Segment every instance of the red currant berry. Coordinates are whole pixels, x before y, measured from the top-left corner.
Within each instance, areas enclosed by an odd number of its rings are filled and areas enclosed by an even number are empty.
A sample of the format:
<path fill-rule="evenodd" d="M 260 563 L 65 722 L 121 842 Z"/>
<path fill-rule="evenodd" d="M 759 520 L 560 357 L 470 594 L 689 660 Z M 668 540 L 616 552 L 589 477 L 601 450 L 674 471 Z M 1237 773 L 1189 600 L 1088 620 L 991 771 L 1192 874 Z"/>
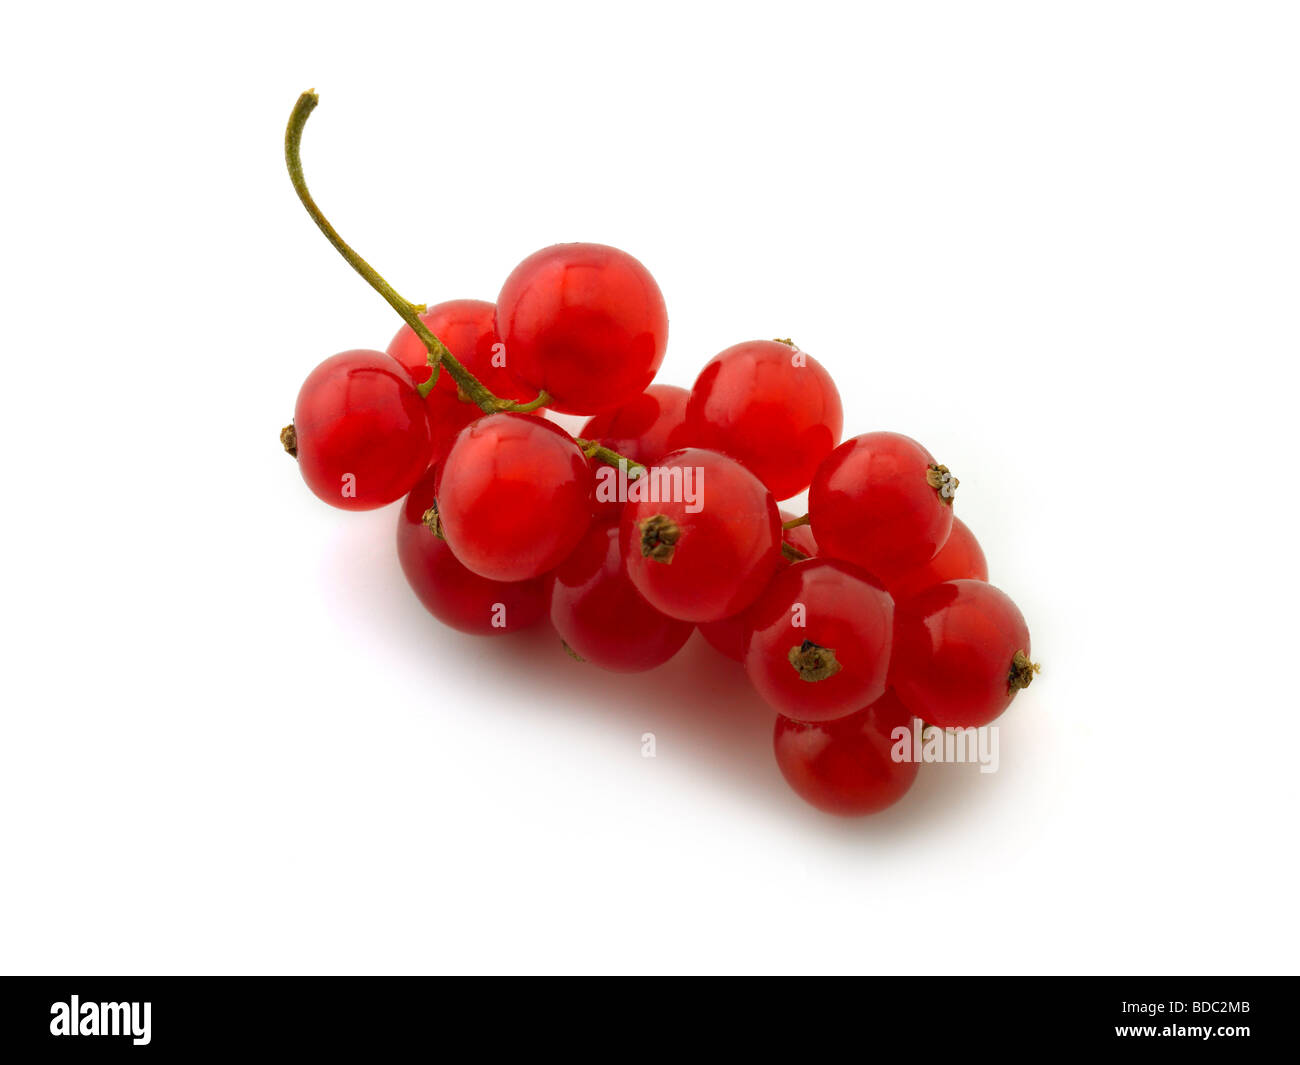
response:
<path fill-rule="evenodd" d="M 839 442 L 843 424 L 840 396 L 828 372 L 816 360 L 784 342 L 757 340 L 734 345 L 714 357 L 703 369 L 692 388 L 685 424 L 675 439 L 679 446 L 696 446 L 718 450 L 740 461 L 766 484 L 777 499 L 786 499 L 806 489 L 820 464 Z"/>
<path fill-rule="evenodd" d="M 297 397 L 293 426 L 281 437 L 297 458 L 301 474 L 313 493 L 326 502 L 349 511 L 371 509 L 393 502 L 408 493 L 428 465 L 432 435 L 427 410 L 408 371 L 385 353 L 369 350 L 352 350 L 327 358 L 308 375 Z"/>
<path fill-rule="evenodd" d="M 444 534 L 457 558 L 474 573 L 496 581 L 517 581 L 537 577 L 555 567 L 578 544 L 591 522 L 591 472 L 585 455 L 560 427 L 535 415 L 500 413 L 482 417 L 461 431 L 439 470 L 437 489 L 438 508 Z"/>
<path fill-rule="evenodd" d="M 753 686 L 781 714 L 801 721 L 823 721 L 837 719 L 877 700 L 886 690 L 895 609 L 891 597 L 866 574 L 843 562 L 822 558 L 796 563 L 777 576 L 747 614 L 750 635 L 746 643 L 745 668 Z"/>
<path fill-rule="evenodd" d="M 886 583 L 900 574 L 929 562 L 944 544 L 952 526 L 952 496 L 957 483 L 945 467 L 936 464 L 929 452 L 911 438 L 890 431 L 859 435 L 838 446 L 817 469 L 809 494 L 809 514 L 822 554 L 852 562 Z"/>
<path fill-rule="evenodd" d="M 698 625 L 705 640 L 719 652 L 737 662 L 744 662 L 747 638 L 749 633 L 746 612 L 731 617 Z M 784 532 L 785 540 L 811 558 L 817 555 L 817 547 L 810 526 L 802 525 Z M 781 509 L 779 513 L 783 523 L 794 519 L 796 515 Z M 788 567 L 792 561 L 783 555 L 780 565 Z"/>
<path fill-rule="evenodd" d="M 893 756 L 895 728 L 912 729 L 913 716 L 890 690 L 871 706 L 834 721 L 808 724 L 778 716 L 774 734 L 774 747 L 777 763 L 790 786 L 802 798 L 822 811 L 843 816 L 858 816 L 877 812 L 895 803 L 910 789 L 918 774 L 919 765 L 913 760 L 896 761 Z"/>
<path fill-rule="evenodd" d="M 463 366 L 490 391 L 499 397 L 525 402 L 534 398 L 536 391 L 518 380 L 505 365 L 505 349 L 495 329 L 495 305 L 487 301 L 471 299 L 455 299 L 432 306 L 419 316 L 421 320 Z M 409 369 L 418 384 L 427 379 L 429 370 L 426 347 L 409 326 L 403 325 L 389 344 L 387 352 Z M 441 373 L 434 389 L 454 396 L 458 387 L 450 374 Z M 472 410 L 477 411 L 473 404 L 463 404 Z"/>
<path fill-rule="evenodd" d="M 400 512 L 397 530 L 397 550 L 402 569 L 410 585 L 424 606 L 441 622 L 460 631 L 476 635 L 493 635 L 517 631 L 536 624 L 545 615 L 545 579 L 539 578 L 517 582 L 499 582 L 486 579 L 466 569 L 456 558 L 445 541 L 434 531 L 438 524 L 435 503 L 435 471 L 430 469 L 414 488 Z"/>
<path fill-rule="evenodd" d="M 734 616 L 700 624 L 698 628 L 705 640 L 718 652 L 736 662 L 743 663 L 748 632 L 745 612 L 743 612 Z"/>
<path fill-rule="evenodd" d="M 624 406 L 589 419 L 579 435 L 586 439 L 593 440 L 637 462 L 647 465 L 656 462 L 670 450 L 668 437 L 682 424 L 690 392 L 677 386 L 656 384 Z"/>
<path fill-rule="evenodd" d="M 756 598 L 780 563 L 780 517 L 771 492 L 751 473 L 733 459 L 703 449 L 686 449 L 665 455 L 651 471 L 631 483 L 620 534 L 630 580 L 650 604 L 671 617 L 698 623 L 717 620 L 740 612 Z"/>
<path fill-rule="evenodd" d="M 898 605 L 891 683 L 904 704 L 926 723 L 940 727 L 981 727 L 1004 712 L 1018 691 L 1029 684 L 1038 668 L 1030 660 L 1029 632 L 1023 617 L 1008 595 L 979 580 L 955 580 L 935 585 Z"/>
<path fill-rule="evenodd" d="M 627 404 L 613 411 L 590 418 L 579 434 L 582 438 L 595 441 L 633 461 L 646 465 L 653 464 L 669 451 L 668 438 L 681 424 L 689 394 L 685 389 L 668 385 L 651 385 L 646 391 Z M 621 514 L 625 501 L 618 492 L 606 491 L 603 486 L 610 474 L 600 472 L 601 463 L 593 458 L 593 473 L 596 478 L 595 498 L 598 514 L 617 519 Z"/>
<path fill-rule="evenodd" d="M 455 395 L 435 386 L 425 399 L 429 414 L 432 433 L 432 441 L 429 462 L 434 467 L 444 460 L 461 429 L 481 416 L 482 412 L 475 404 L 462 402 Z M 444 371 L 440 376 L 448 376 Z"/>
<path fill-rule="evenodd" d="M 495 330 L 495 304 L 480 300 L 460 299 L 437 304 L 420 315 L 421 320 L 461 363 L 495 395 L 521 401 L 531 400 L 533 393 L 501 365 L 504 351 Z M 477 405 L 458 399 L 456 381 L 444 370 L 426 398 L 434 438 L 430 462 L 436 464 L 442 461 L 459 431 L 482 414 Z M 417 383 L 423 383 L 429 377 L 428 353 L 423 343 L 409 326 L 403 325 L 388 345 L 387 352 L 408 369 Z"/>
<path fill-rule="evenodd" d="M 950 534 L 944 545 L 930 561 L 915 569 L 908 571 L 889 583 L 889 590 L 897 602 L 908 598 L 936 584 L 951 580 L 968 579 L 988 581 L 987 563 L 980 545 L 966 524 L 954 516 Z"/>
<path fill-rule="evenodd" d="M 810 523 L 784 530 L 784 538 L 786 542 L 810 558 L 818 556 L 818 546 Z M 783 523 L 793 520 L 798 516 L 783 509 L 780 513 Z M 791 561 L 783 556 L 783 560 L 788 566 Z"/>
<path fill-rule="evenodd" d="M 667 662 L 684 645 L 694 628 L 690 623 L 669 618 L 648 604 L 628 579 L 623 560 L 617 523 L 606 521 L 593 525 L 575 550 L 549 575 L 548 586 L 550 620 L 571 654 L 600 667 L 617 672 L 640 672 Z"/>
<path fill-rule="evenodd" d="M 611 410 L 631 401 L 650 384 L 666 350 L 668 323 L 663 296 L 651 275 L 637 259 L 615 248 L 597 244 L 575 243 L 550 246 L 528 257 L 508 276 L 497 301 L 496 324 L 513 374 L 551 395 L 550 408 L 563 413 L 593 414 Z"/>

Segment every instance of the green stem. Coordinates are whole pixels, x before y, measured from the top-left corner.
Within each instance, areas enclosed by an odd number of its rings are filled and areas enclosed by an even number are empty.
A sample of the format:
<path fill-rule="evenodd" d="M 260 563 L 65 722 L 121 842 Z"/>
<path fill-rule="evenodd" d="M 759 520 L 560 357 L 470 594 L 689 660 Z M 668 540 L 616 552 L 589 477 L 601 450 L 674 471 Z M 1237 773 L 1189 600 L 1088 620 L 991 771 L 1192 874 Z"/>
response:
<path fill-rule="evenodd" d="M 618 466 L 620 462 L 625 463 L 629 471 L 634 470 L 644 470 L 643 465 L 595 441 L 576 437 L 575 442 L 588 458 L 593 458 L 605 464 L 612 466 Z"/>
<path fill-rule="evenodd" d="M 331 244 L 363 279 L 382 296 L 419 338 L 426 348 L 432 372 L 428 380 L 418 386 L 421 396 L 427 396 L 436 382 L 440 367 L 445 367 L 455 381 L 461 393 L 486 413 L 501 411 L 533 411 L 549 402 L 549 396 L 543 391 L 533 400 L 523 403 L 497 397 L 460 363 L 418 316 L 425 308 L 405 299 L 374 268 L 343 240 L 316 203 L 307 188 L 301 161 L 301 142 L 307 119 L 318 104 L 318 96 L 313 90 L 300 95 L 289 120 L 285 135 L 285 159 L 292 184 L 305 209 Z"/>
<path fill-rule="evenodd" d="M 783 540 L 781 546 L 782 553 L 784 557 L 792 562 L 796 562 L 806 560 L 811 557 Z"/>
<path fill-rule="evenodd" d="M 530 413 L 548 405 L 551 398 L 547 392 L 541 391 L 533 400 L 525 402 L 500 400 L 496 402 L 508 404 L 500 409 L 521 413 Z"/>
<path fill-rule="evenodd" d="M 801 526 L 808 525 L 810 521 L 809 513 L 802 516 L 783 523 L 782 529 L 787 531 Z"/>

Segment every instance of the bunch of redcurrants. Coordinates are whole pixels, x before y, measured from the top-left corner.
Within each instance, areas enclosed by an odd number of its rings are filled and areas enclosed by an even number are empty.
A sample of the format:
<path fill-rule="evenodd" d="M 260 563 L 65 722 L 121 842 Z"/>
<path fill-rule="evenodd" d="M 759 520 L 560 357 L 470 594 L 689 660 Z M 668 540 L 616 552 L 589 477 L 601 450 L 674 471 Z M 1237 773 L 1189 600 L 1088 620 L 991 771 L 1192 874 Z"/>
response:
<path fill-rule="evenodd" d="M 893 432 L 872 432 L 843 441 L 841 397 L 824 367 L 788 340 L 753 340 L 730 347 L 708 362 L 690 390 L 652 383 L 666 351 L 668 319 L 660 288 L 640 261 L 612 247 L 582 243 L 555 245 L 526 258 L 507 278 L 495 303 L 460 299 L 425 308 L 405 304 L 324 222 L 302 182 L 297 141 L 316 98 L 303 94 L 285 146 L 300 197 L 331 240 L 407 320 L 385 351 L 353 350 L 329 358 L 308 375 L 282 439 L 317 496 L 344 509 L 370 509 L 403 499 L 396 545 L 406 579 L 431 614 L 463 632 L 494 636 L 549 621 L 572 657 L 612 671 L 650 670 L 677 654 L 697 626 L 714 649 L 742 663 L 755 688 L 777 712 L 774 741 L 777 763 L 794 790 L 813 805 L 836 814 L 868 814 L 898 801 L 918 775 L 917 758 L 899 756 L 899 739 L 919 722 L 942 729 L 983 727 L 1000 715 L 1035 673 L 1026 623 L 1011 599 L 988 583 L 985 557 L 973 534 L 952 512 L 957 479 L 915 440 Z M 542 409 L 590 417 L 578 438 L 535 412 Z M 808 489 L 807 514 L 795 517 L 777 504 Z"/>

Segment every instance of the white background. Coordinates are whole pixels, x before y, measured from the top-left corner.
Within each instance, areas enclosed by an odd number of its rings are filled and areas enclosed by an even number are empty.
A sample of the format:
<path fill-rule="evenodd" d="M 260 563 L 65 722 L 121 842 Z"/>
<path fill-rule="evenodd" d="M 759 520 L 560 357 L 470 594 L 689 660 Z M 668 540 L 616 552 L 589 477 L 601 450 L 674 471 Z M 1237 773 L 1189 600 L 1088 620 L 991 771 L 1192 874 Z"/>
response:
<path fill-rule="evenodd" d="M 0 41 L 4 514 L 0 764 L 0 969 L 42 972 L 667 971 L 1294 972 L 1297 958 L 1296 357 L 1300 347 L 1300 24 L 1284 3 L 660 4 L 59 4 L 10 6 Z M 661 282 L 673 324 L 661 380 L 688 385 L 707 357 L 742 338 L 791 336 L 837 377 L 850 433 L 891 428 L 918 437 L 962 478 L 958 509 L 984 542 L 993 577 L 1025 611 L 1044 674 L 1002 720 L 1000 772 L 930 766 L 902 805 L 864 822 L 825 818 L 788 793 L 770 756 L 770 715 L 698 637 L 664 670 L 631 678 L 603 675 L 566 658 L 551 635 L 480 641 L 439 628 L 406 589 L 391 543 L 396 510 L 349 516 L 312 498 L 276 441 L 307 370 L 336 350 L 384 346 L 398 321 L 328 247 L 298 206 L 281 167 L 282 126 L 300 90 L 322 92 L 303 153 L 315 194 L 340 229 L 411 299 L 491 298 L 519 258 L 557 240 L 601 240 L 637 254 Z M 657 733 L 657 759 L 640 757 L 644 731 Z"/>

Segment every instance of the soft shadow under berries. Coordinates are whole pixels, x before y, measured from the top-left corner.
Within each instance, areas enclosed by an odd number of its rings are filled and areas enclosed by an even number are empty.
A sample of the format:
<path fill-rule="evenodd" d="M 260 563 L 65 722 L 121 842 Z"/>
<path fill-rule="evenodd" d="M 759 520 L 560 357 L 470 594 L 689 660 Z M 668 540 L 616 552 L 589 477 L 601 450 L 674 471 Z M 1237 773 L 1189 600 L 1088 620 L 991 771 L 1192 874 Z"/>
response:
<path fill-rule="evenodd" d="M 285 131 L 285 163 L 301 204 L 329 242 L 403 322 L 385 350 L 349 350 L 327 358 L 309 373 L 279 440 L 316 496 L 343 510 L 367 510 L 402 500 L 395 538 L 402 571 L 421 605 L 444 625 L 487 640 L 497 673 L 527 670 L 545 652 L 549 677 L 561 668 L 583 675 L 597 707 L 646 727 L 686 715 L 715 758 L 752 767 L 758 747 L 767 752 L 767 769 L 739 774 L 764 790 L 779 770 L 795 793 L 819 810 L 846 817 L 875 813 L 901 800 L 922 774 L 908 739 L 927 729 L 987 729 L 1038 676 L 1025 620 L 1008 595 L 991 585 L 984 549 L 954 511 L 960 479 L 920 443 L 895 431 L 867 432 L 842 441 L 843 400 L 828 367 L 787 338 L 743 340 L 708 359 L 690 390 L 653 382 L 669 343 L 667 301 L 646 265 L 625 251 L 598 243 L 560 243 L 534 252 L 507 273 L 495 300 L 454 298 L 428 306 L 407 300 L 339 235 L 307 189 L 301 158 L 302 132 L 319 99 L 313 91 L 300 96 Z M 575 437 L 546 415 L 587 415 L 583 435 Z M 808 489 L 807 514 L 780 511 L 778 503 Z M 659 669 L 654 683 L 631 688 L 616 675 Z"/>

